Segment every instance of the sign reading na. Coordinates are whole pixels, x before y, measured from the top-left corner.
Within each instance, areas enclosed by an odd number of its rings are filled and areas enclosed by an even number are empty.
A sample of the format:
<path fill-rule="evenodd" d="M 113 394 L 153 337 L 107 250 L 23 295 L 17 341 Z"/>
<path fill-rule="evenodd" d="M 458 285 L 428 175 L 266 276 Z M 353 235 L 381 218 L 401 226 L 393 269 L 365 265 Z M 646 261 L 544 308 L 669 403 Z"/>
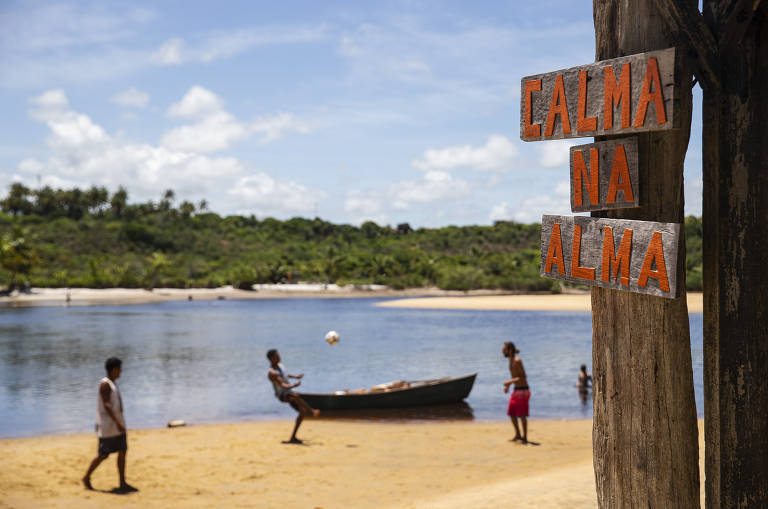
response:
<path fill-rule="evenodd" d="M 526 77 L 521 80 L 521 99 L 520 136 L 523 141 L 533 141 L 643 132 L 678 128 L 675 105 L 679 101 L 675 77 L 676 49 L 669 49 L 628 56 L 594 63 L 579 67 Z"/>
<path fill-rule="evenodd" d="M 638 147 L 637 136 L 570 147 L 571 211 L 576 212 L 636 207 L 640 205 L 639 194 L 640 190 L 638 172 Z"/>
<path fill-rule="evenodd" d="M 663 223 L 631 220 L 570 216 L 546 215 L 542 218 L 541 258 L 541 275 L 550 278 L 671 298 L 677 297 L 677 270 L 681 225 L 676 223 Z"/>

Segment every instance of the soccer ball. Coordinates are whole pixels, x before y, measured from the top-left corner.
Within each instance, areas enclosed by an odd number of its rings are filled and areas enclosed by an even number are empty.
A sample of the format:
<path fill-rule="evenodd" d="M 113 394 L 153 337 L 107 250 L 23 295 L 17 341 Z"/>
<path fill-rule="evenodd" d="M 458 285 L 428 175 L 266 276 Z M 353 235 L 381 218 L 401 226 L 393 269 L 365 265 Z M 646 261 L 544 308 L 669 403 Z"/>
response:
<path fill-rule="evenodd" d="M 330 345 L 336 345 L 339 341 L 339 335 L 335 330 L 334 332 L 333 330 L 328 332 L 325 336 L 325 338 L 326 342 Z"/>

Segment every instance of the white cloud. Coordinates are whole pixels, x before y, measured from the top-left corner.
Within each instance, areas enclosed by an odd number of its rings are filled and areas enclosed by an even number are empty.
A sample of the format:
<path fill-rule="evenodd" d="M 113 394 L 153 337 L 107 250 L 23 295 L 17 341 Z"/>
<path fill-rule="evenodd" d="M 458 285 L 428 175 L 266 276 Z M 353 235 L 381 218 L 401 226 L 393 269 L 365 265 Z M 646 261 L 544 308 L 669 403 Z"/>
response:
<path fill-rule="evenodd" d="M 542 167 L 549 168 L 564 166 L 569 166 L 570 151 L 570 147 L 576 145 L 576 142 L 561 140 L 551 140 L 537 146 L 540 157 L 540 163 Z"/>
<path fill-rule="evenodd" d="M 158 65 L 170 66 L 171 65 L 178 65 L 182 63 L 182 52 L 184 49 L 185 44 L 182 38 L 173 38 L 163 43 L 151 56 L 151 60 Z"/>
<path fill-rule="evenodd" d="M 283 217 L 288 215 L 311 214 L 318 203 L 328 195 L 324 192 L 310 189 L 294 181 L 281 180 L 263 172 L 251 173 L 245 165 L 235 157 L 210 157 L 204 153 L 226 147 L 235 140 L 257 131 L 266 138 L 278 136 L 291 124 L 284 119 L 268 129 L 270 121 L 263 119 L 253 125 L 242 123 L 221 108 L 223 101 L 203 88 L 190 94 L 169 109 L 178 116 L 198 118 L 197 123 L 167 132 L 159 145 L 133 142 L 120 135 L 111 135 L 88 116 L 73 110 L 63 90 L 55 89 L 30 99 L 32 117 L 47 125 L 51 132 L 47 142 L 52 153 L 47 159 L 25 158 L 19 164 L 20 179 L 33 186 L 39 183 L 56 187 L 85 187 L 98 184 L 113 189 L 121 185 L 130 189 L 132 200 L 154 199 L 161 190 L 171 188 L 182 194 L 207 199 L 213 207 L 222 212 L 238 211 Z"/>
<path fill-rule="evenodd" d="M 162 137 L 162 144 L 174 150 L 189 152 L 196 152 L 209 153 L 226 149 L 233 143 L 246 138 L 248 133 L 246 126 L 239 122 L 230 114 L 226 112 L 219 112 L 210 115 L 193 124 L 178 127 L 170 130 Z"/>
<path fill-rule="evenodd" d="M 346 193 L 344 205 L 344 211 L 351 219 L 353 223 L 359 225 L 367 221 L 372 221 L 380 225 L 388 224 L 389 220 L 389 216 L 384 211 L 386 203 L 389 199 L 374 191 L 365 192 L 358 190 L 351 190 Z"/>
<path fill-rule="evenodd" d="M 516 207 L 509 207 L 502 211 L 507 214 L 507 219 L 513 219 L 518 222 L 527 223 L 540 222 L 543 214 L 562 214 L 566 215 L 571 214 L 570 207 L 570 185 L 568 181 L 559 181 L 552 193 L 535 195 L 523 199 L 521 203 Z M 511 217 L 508 216 L 511 211 Z"/>
<path fill-rule="evenodd" d="M 309 214 L 313 212 L 319 201 L 325 199 L 327 193 L 320 191 L 314 191 L 292 181 L 280 181 L 264 173 L 260 172 L 239 179 L 228 193 L 237 199 L 236 208 L 254 213 L 260 216 L 294 214 Z"/>
<path fill-rule="evenodd" d="M 5 1 L 3 8 L 0 35 L 0 65 L 14 72 L 0 73 L 0 86 L 41 88 L 54 84 L 73 83 L 92 83 L 97 80 L 118 77 L 135 71 L 148 65 L 149 59 L 140 35 L 154 15 L 153 11 L 142 9 L 127 9 L 114 3 L 72 2 L 67 3 L 39 2 L 20 2 L 15 8 Z"/>
<path fill-rule="evenodd" d="M 323 25 L 317 26 L 271 27 L 257 27 L 229 30 L 225 32 L 214 32 L 201 37 L 198 41 L 188 42 L 178 37 L 167 40 L 152 54 L 152 61 L 159 65 L 177 65 L 189 62 L 209 63 L 215 60 L 230 58 L 241 53 L 263 46 L 305 43 L 321 40 L 327 36 L 327 28 Z"/>
<path fill-rule="evenodd" d="M 130 88 L 115 94 L 110 101 L 125 108 L 133 108 L 142 109 L 146 107 L 150 98 L 148 94 L 135 88 Z"/>
<path fill-rule="evenodd" d="M 216 94 L 200 86 L 193 86 L 189 90 L 179 102 L 172 104 L 168 111 L 168 115 L 172 117 L 191 118 L 203 116 L 208 114 L 220 112 L 223 108 L 223 102 Z"/>
<path fill-rule="evenodd" d="M 68 106 L 68 100 L 65 93 L 62 89 L 54 89 L 45 92 L 39 96 L 30 99 L 30 102 L 45 110 L 64 108 Z"/>
<path fill-rule="evenodd" d="M 195 123 L 173 128 L 164 135 L 162 142 L 165 146 L 182 151 L 194 151 L 208 153 L 226 149 L 236 142 L 241 141 L 256 133 L 261 135 L 259 143 L 268 143 L 284 136 L 288 132 L 309 133 L 313 128 L 310 123 L 298 119 L 291 114 L 283 113 L 271 116 L 259 117 L 253 123 L 242 122 L 225 110 L 223 101 L 214 93 L 200 86 L 193 86 L 180 101 L 169 108 L 168 115 L 172 117 L 198 119 Z"/>
<path fill-rule="evenodd" d="M 282 138 L 286 132 L 295 132 L 303 134 L 311 132 L 314 128 L 314 124 L 297 118 L 293 115 L 288 113 L 280 113 L 273 116 L 264 117 L 260 117 L 250 124 L 249 129 L 254 132 L 263 134 L 260 143 L 267 143 Z"/>
<path fill-rule="evenodd" d="M 396 208 L 405 209 L 412 203 L 425 203 L 446 200 L 453 200 L 462 198 L 468 195 L 470 191 L 469 184 L 464 180 L 455 178 L 449 173 L 438 171 L 428 171 L 423 177 L 417 180 L 402 181 L 391 186 L 390 191 Z"/>
<path fill-rule="evenodd" d="M 306 43 L 320 40 L 326 37 L 327 28 L 323 25 L 318 26 L 292 27 L 269 27 L 251 28 L 228 31 L 214 34 L 202 43 L 195 57 L 203 62 L 209 62 L 217 59 L 228 58 L 251 49 L 268 45 Z"/>
<path fill-rule="evenodd" d="M 508 202 L 504 201 L 494 206 L 493 206 L 489 215 L 489 220 L 492 221 L 509 220 L 513 217 L 514 213 L 513 209 Z"/>
<path fill-rule="evenodd" d="M 53 135 L 47 139 L 50 146 L 68 146 L 75 147 L 91 143 L 103 142 L 106 138 L 106 134 L 101 127 L 93 123 L 90 118 L 67 109 L 69 105 L 66 95 L 62 89 L 53 89 L 29 100 L 37 107 L 29 112 L 32 117 L 44 123 L 49 127 Z"/>
<path fill-rule="evenodd" d="M 118 9 L 112 10 L 96 4 L 75 3 L 66 4 L 62 3 L 23 3 L 18 10 L 8 9 L 3 12 L 3 29 L 0 33 L 0 47 L 13 51 L 40 51 L 59 50 L 76 47 L 89 47 L 114 43 L 132 37 L 140 26 L 154 18 L 154 12 L 146 9 L 118 12 Z"/>
<path fill-rule="evenodd" d="M 219 179 L 236 176 L 244 171 L 244 167 L 237 159 L 230 157 L 211 158 L 195 152 L 178 151 L 171 147 L 137 143 L 111 136 L 88 116 L 70 109 L 66 96 L 62 90 L 51 90 L 31 100 L 38 108 L 29 112 L 33 117 L 47 125 L 52 132 L 47 141 L 53 153 L 45 162 L 29 157 L 20 163 L 19 168 L 23 173 L 42 175 L 43 179 L 57 178 L 71 185 L 85 186 L 95 184 L 114 188 L 120 185 L 126 186 L 140 199 L 156 195 L 158 186 L 171 187 L 182 192 L 202 192 L 210 189 Z"/>
<path fill-rule="evenodd" d="M 474 147 L 470 145 L 461 145 L 438 149 L 427 149 L 422 156 L 412 162 L 413 166 L 425 171 L 436 170 L 450 170 L 458 168 L 467 168 L 479 171 L 507 171 L 518 153 L 518 149 L 511 140 L 501 135 L 491 135 L 485 145 L 480 147 Z"/>

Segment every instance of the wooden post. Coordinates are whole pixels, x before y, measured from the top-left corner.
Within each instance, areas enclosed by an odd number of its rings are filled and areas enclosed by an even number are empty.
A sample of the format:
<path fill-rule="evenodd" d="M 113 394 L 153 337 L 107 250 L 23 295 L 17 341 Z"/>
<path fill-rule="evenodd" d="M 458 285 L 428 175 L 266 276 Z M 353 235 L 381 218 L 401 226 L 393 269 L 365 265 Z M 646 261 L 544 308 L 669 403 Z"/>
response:
<path fill-rule="evenodd" d="M 768 21 L 768 6 L 764 2 L 720 2 L 704 0 L 705 19 L 719 42 L 718 87 L 704 87 L 703 165 L 704 191 L 703 207 L 704 294 L 704 350 L 706 465 L 706 507 L 710 509 L 768 507 L 768 336 Z"/>
<path fill-rule="evenodd" d="M 689 328 L 684 279 L 684 256 L 678 256 L 679 298 L 671 299 L 595 287 L 591 288 L 593 321 L 594 418 L 593 431 L 594 462 L 599 506 L 606 509 L 634 507 L 687 509 L 699 507 L 698 436 L 691 361 Z M 682 72 L 679 111 L 679 130 L 637 134 L 643 204 L 639 208 L 593 213 L 593 216 L 675 223 L 683 222 L 683 164 L 690 132 L 691 106 L 690 88 L 682 85 L 691 81 L 691 72 Z M 676 44 L 650 0 L 593 0 L 597 60 L 666 48 Z M 684 254 L 682 239 L 679 251 Z M 694 5 L 696 0 L 685 0 Z"/>

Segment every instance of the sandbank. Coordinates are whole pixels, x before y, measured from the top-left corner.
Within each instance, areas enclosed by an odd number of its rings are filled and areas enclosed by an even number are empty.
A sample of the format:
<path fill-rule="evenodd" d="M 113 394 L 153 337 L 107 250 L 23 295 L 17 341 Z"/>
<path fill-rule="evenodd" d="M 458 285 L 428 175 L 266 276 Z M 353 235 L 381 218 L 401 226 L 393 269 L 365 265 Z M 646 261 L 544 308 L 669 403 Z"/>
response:
<path fill-rule="evenodd" d="M 281 285 L 258 285 L 254 291 L 241 290 L 228 286 L 216 288 L 156 288 L 152 290 L 125 288 L 96 289 L 88 288 L 33 288 L 26 292 L 14 292 L 9 296 L 0 296 L 0 306 L 11 307 L 40 306 L 83 306 L 106 305 L 125 305 L 184 300 L 228 299 L 235 300 L 287 298 L 361 298 L 384 297 L 441 296 L 454 296 L 467 295 L 467 292 L 441 290 L 434 287 L 416 288 L 397 290 L 380 285 L 349 285 L 345 286 L 314 284 L 285 284 Z M 501 292 L 493 290 L 477 290 L 468 293 L 472 296 L 496 295 Z"/>
<path fill-rule="evenodd" d="M 157 288 L 153 290 L 119 288 L 103 289 L 77 288 L 34 288 L 27 292 L 16 292 L 11 296 L 0 296 L 0 306 L 11 307 L 40 306 L 68 306 L 125 305 L 182 300 L 230 299 L 235 300 L 289 298 L 395 298 L 376 305 L 383 307 L 429 309 L 503 310 L 556 311 L 590 311 L 591 307 L 589 292 L 557 294 L 509 294 L 495 290 L 447 291 L 432 287 L 397 290 L 378 285 L 349 286 L 323 285 L 263 285 L 255 291 L 242 290 L 227 286 L 216 288 Z M 688 292 L 687 299 L 689 312 L 700 313 L 703 308 L 703 296 L 701 292 Z"/>
<path fill-rule="evenodd" d="M 589 293 L 572 293 L 570 294 L 546 294 L 500 295 L 454 296 L 399 299 L 377 303 L 377 306 L 399 308 L 430 309 L 496 310 L 560 311 L 591 311 L 591 298 Z M 703 309 L 703 294 L 699 292 L 689 292 L 687 295 L 688 311 L 692 313 L 700 313 Z"/>

